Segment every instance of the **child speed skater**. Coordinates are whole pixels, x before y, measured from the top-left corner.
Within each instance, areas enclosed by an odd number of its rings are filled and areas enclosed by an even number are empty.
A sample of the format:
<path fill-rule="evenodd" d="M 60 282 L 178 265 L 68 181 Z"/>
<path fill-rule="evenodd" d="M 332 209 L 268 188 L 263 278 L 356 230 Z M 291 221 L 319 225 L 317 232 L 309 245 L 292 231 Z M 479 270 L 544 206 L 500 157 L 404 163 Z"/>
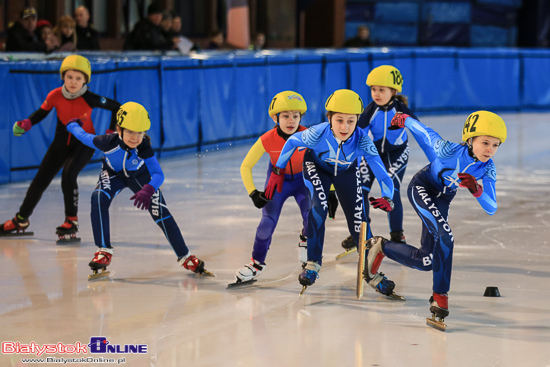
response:
<path fill-rule="evenodd" d="M 401 186 L 408 162 L 409 154 L 408 136 L 405 129 L 397 130 L 388 129 L 395 113 L 405 113 L 418 120 L 408 107 L 408 99 L 401 94 L 404 81 L 402 75 L 398 69 L 391 65 L 382 65 L 373 69 L 367 76 L 366 83 L 370 88 L 373 101 L 365 109 L 358 122 L 358 126 L 370 134 L 386 169 L 393 181 L 395 191 L 393 196 L 394 208 L 388 215 L 390 231 L 390 240 L 397 242 L 405 242 L 405 237 L 403 233 L 403 207 L 400 194 Z M 363 159 L 361 165 L 363 195 L 367 199 L 374 181 L 374 175 Z M 357 246 L 351 236 L 342 241 L 342 245 L 346 250 Z M 368 206 L 365 206 L 367 221 L 367 238 L 372 237 Z"/>
<path fill-rule="evenodd" d="M 112 111 L 109 130 L 115 130 L 116 114 L 120 106 L 118 102 L 91 92 L 88 87 L 91 77 L 91 68 L 89 60 L 79 55 L 69 55 L 63 61 L 60 68 L 60 74 L 64 84 L 49 93 L 39 109 L 34 112 L 26 119 L 18 121 L 13 125 L 13 132 L 15 136 L 20 137 L 45 118 L 54 107 L 56 109 L 57 121 L 55 136 L 45 155 L 20 207 L 14 218 L 0 225 L 0 236 L 23 234 L 29 227 L 29 219 L 45 191 L 58 172 L 62 169 L 61 184 L 64 201 L 65 221 L 61 226 L 57 227 L 56 232 L 61 240 L 67 236 L 74 239 L 78 228 L 78 202 L 79 196 L 77 180 L 79 173 L 89 162 L 94 154 L 94 150 L 71 137 L 65 126 L 70 120 L 77 118 L 83 123 L 82 127 L 87 133 L 95 134 L 95 128 L 91 118 L 93 108 L 100 108 Z"/>
<path fill-rule="evenodd" d="M 84 131 L 80 125 L 80 120 L 73 120 L 67 126 L 67 130 L 89 147 L 101 150 L 104 154 L 102 171 L 91 198 L 91 217 L 94 240 L 98 249 L 89 265 L 96 275 L 97 271 L 101 269 L 105 270 L 110 263 L 114 252 L 110 239 L 109 207 L 112 201 L 124 188 L 129 188 L 135 194 L 130 198 L 138 209 L 148 210 L 152 218 L 163 232 L 176 254 L 178 263 L 186 269 L 198 274 L 214 275 L 204 268 L 204 262 L 191 254 L 184 240 L 178 225 L 168 209 L 163 195 L 159 188 L 164 180 L 164 175 L 162 170 L 151 146 L 150 140 L 146 133 L 151 125 L 149 114 L 141 104 L 134 102 L 127 102 L 121 106 L 117 114 L 116 134 L 110 134 L 97 136 Z"/>
<path fill-rule="evenodd" d="M 308 147 L 304 157 L 303 171 L 304 179 L 310 201 L 310 211 L 308 215 L 307 244 L 307 265 L 299 277 L 300 284 L 305 287 L 314 284 L 321 268 L 325 231 L 325 225 L 328 209 L 328 195 L 330 187 L 333 184 L 346 218 L 349 230 L 356 242 L 358 242 L 360 224 L 366 220 L 362 195 L 358 159 L 364 156 L 378 180 L 384 197 L 372 200 L 372 206 L 390 212 L 393 207 L 392 198 L 394 190 L 392 180 L 388 175 L 372 141 L 362 129 L 357 129 L 357 121 L 363 110 L 363 102 L 357 93 L 348 89 L 340 89 L 330 95 L 325 104 L 328 121 L 311 127 L 290 137 L 284 145 L 278 160 L 271 173 L 265 193 L 268 199 L 272 198 L 276 188 L 279 193 L 283 188 L 286 167 L 290 157 L 298 147 Z M 379 292 L 387 296 L 392 296 L 395 284 L 381 273 L 370 281 L 369 285 Z"/>
<path fill-rule="evenodd" d="M 422 235 L 419 248 L 375 236 L 368 240 L 366 246 L 369 250 L 367 261 L 367 278 L 377 274 L 380 263 L 385 256 L 403 265 L 423 271 L 433 271 L 433 294 L 429 301 L 433 318 L 437 317 L 442 321 L 449 314 L 448 301 L 448 292 L 450 288 L 454 243 L 454 238 L 448 220 L 449 206 L 459 187 L 467 188 L 488 215 L 493 215 L 497 209 L 495 185 L 496 181 L 496 170 L 492 158 L 501 144 L 505 142 L 507 135 L 505 123 L 501 117 L 489 111 L 478 111 L 468 115 L 462 131 L 462 144 L 453 143 L 444 139 L 435 131 L 407 114 L 396 114 L 392 120 L 392 126 L 399 128 L 407 127 L 415 137 L 427 155 L 435 157 L 429 164 L 414 175 L 409 184 L 407 193 L 412 206 L 422 220 Z M 482 179 L 482 186 L 477 182 Z"/>
<path fill-rule="evenodd" d="M 255 206 L 262 209 L 262 218 L 256 232 L 253 248 L 251 262 L 238 270 L 236 274 L 236 283 L 230 284 L 230 286 L 254 281 L 266 267 L 265 260 L 272 240 L 272 236 L 278 222 L 283 205 L 289 197 L 294 197 L 301 211 L 303 222 L 303 226 L 299 243 L 300 259 L 304 264 L 307 260 L 306 243 L 307 214 L 309 210 L 309 201 L 302 175 L 302 166 L 305 150 L 296 151 L 291 156 L 285 168 L 286 174 L 284 179 L 285 183 L 283 190 L 274 194 L 271 200 L 267 199 L 263 192 L 257 190 L 253 182 L 252 169 L 265 153 L 269 153 L 270 161 L 267 172 L 269 173 L 279 157 L 282 148 L 286 141 L 295 133 L 307 129 L 299 123 L 307 110 L 306 100 L 301 95 L 293 91 L 283 91 L 274 96 L 269 106 L 268 113 L 277 126 L 261 136 L 248 152 L 241 166 L 241 176 L 246 189 Z M 266 178 L 266 184 L 269 177 L 269 174 Z"/>

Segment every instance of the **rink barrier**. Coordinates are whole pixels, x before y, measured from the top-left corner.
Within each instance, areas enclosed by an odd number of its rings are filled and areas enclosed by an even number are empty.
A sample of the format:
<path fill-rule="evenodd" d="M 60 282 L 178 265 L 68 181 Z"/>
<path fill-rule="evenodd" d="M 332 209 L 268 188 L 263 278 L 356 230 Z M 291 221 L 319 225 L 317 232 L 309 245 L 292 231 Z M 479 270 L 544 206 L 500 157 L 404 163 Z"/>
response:
<path fill-rule="evenodd" d="M 274 125 L 266 110 L 273 95 L 283 90 L 295 90 L 305 97 L 309 107 L 302 124 L 309 126 L 324 121 L 324 103 L 329 94 L 339 88 L 350 88 L 358 92 L 366 104 L 371 102 L 369 89 L 365 83 L 368 72 L 378 65 L 391 64 L 400 69 L 404 77 L 403 94 L 408 96 L 411 109 L 420 116 L 428 114 L 467 114 L 474 110 L 485 109 L 497 112 L 550 111 L 550 74 L 545 72 L 550 69 L 550 50 L 493 48 L 489 49 L 433 48 L 403 48 L 271 50 L 263 51 L 207 52 L 188 57 L 171 54 L 127 52 L 82 53 L 91 60 L 93 72 L 89 88 L 98 94 L 124 102 L 132 100 L 143 104 L 149 112 L 153 124 L 149 132 L 154 149 L 163 157 L 227 146 L 253 140 Z M 56 120 L 54 111 L 43 121 L 21 138 L 14 137 L 11 132 L 14 121 L 27 117 L 41 105 L 48 92 L 62 84 L 58 70 L 64 54 L 52 55 L 45 61 L 42 55 L 33 54 L 34 60 L 12 61 L 20 55 L 5 55 L 0 62 L 1 97 L 0 152 L 0 184 L 31 179 L 54 136 Z M 109 125 L 109 112 L 94 109 L 92 117 L 100 134 Z M 97 153 L 93 161 L 100 160 Z"/>

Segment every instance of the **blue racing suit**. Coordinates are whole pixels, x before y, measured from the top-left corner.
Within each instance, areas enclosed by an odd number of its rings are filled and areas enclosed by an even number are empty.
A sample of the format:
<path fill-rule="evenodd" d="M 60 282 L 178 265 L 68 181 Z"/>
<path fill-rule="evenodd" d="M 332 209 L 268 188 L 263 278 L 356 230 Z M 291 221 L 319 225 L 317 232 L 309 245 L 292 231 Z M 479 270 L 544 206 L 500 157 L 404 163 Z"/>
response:
<path fill-rule="evenodd" d="M 408 186 L 408 196 L 410 202 L 422 221 L 422 229 L 421 246 L 418 248 L 405 244 L 387 241 L 383 247 L 383 251 L 387 257 L 399 263 L 418 270 L 427 271 L 433 270 L 433 292 L 445 294 L 450 288 L 454 242 L 453 234 L 448 222 L 448 215 L 450 204 L 455 195 L 459 185 L 458 173 L 467 173 L 471 175 L 477 180 L 482 180 L 483 192 L 478 201 L 487 214 L 493 215 L 497 209 L 495 186 L 496 180 L 496 171 L 492 158 L 484 163 L 470 156 L 468 145 L 454 143 L 443 139 L 440 135 L 414 118 L 410 117 L 405 120 L 405 125 L 414 136 L 428 156 L 434 158 L 428 165 L 415 174 Z"/>
<path fill-rule="evenodd" d="M 189 251 L 177 224 L 167 207 L 165 200 L 159 188 L 164 180 L 164 175 L 152 148 L 148 137 L 144 138 L 142 143 L 137 147 L 132 149 L 125 145 L 122 139 L 118 134 L 96 135 L 87 133 L 76 123 L 67 124 L 67 129 L 78 139 L 87 146 L 104 152 L 102 168 L 98 182 L 92 194 L 91 201 L 91 219 L 94 238 L 96 246 L 100 248 L 111 248 L 110 233 L 109 210 L 112 200 L 127 186 L 132 192 L 137 193 L 146 184 L 153 186 L 155 190 L 148 210 L 155 223 L 160 227 L 179 259 L 188 255 Z"/>
<path fill-rule="evenodd" d="M 394 190 L 392 180 L 388 175 L 372 141 L 362 129 L 356 129 L 349 139 L 341 141 L 334 136 L 329 122 L 325 122 L 311 127 L 301 132 L 296 133 L 287 140 L 276 164 L 278 168 L 284 168 L 296 148 L 301 147 L 309 148 L 304 156 L 303 171 L 304 179 L 311 205 L 308 217 L 307 243 L 308 261 L 322 262 L 322 255 L 325 231 L 325 223 L 328 210 L 328 195 L 331 184 L 334 186 L 347 221 L 349 230 L 355 241 L 358 241 L 360 225 L 366 218 L 364 210 L 365 205 L 362 193 L 358 164 L 359 158 L 364 157 L 378 179 L 383 196 L 392 198 Z"/>
<path fill-rule="evenodd" d="M 394 208 L 388 215 L 390 232 L 403 231 L 403 207 L 400 194 L 400 189 L 408 162 L 409 154 L 409 146 L 407 133 L 405 129 L 395 130 L 387 130 L 395 113 L 404 113 L 416 118 L 406 105 L 397 99 L 393 98 L 386 106 L 380 106 L 373 102 L 367 106 L 358 121 L 358 127 L 362 128 L 371 136 L 386 169 L 393 181 L 395 194 L 393 198 Z M 361 176 L 364 199 L 368 198 L 374 179 L 373 174 L 364 160 L 361 160 Z M 367 238 L 371 237 L 370 221 L 369 214 L 369 206 L 365 206 L 367 220 L 369 224 Z"/>

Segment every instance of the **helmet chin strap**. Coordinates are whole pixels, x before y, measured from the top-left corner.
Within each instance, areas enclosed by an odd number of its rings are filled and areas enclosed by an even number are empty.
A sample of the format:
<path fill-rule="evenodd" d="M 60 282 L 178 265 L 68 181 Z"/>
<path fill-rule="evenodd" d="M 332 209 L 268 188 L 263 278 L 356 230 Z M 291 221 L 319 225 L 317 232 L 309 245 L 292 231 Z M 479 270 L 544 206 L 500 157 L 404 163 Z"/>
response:
<path fill-rule="evenodd" d="M 467 141 L 468 151 L 470 157 L 472 158 L 477 162 L 479 160 L 475 155 L 473 151 L 473 147 L 472 142 L 473 144 L 473 138 L 469 138 Z"/>

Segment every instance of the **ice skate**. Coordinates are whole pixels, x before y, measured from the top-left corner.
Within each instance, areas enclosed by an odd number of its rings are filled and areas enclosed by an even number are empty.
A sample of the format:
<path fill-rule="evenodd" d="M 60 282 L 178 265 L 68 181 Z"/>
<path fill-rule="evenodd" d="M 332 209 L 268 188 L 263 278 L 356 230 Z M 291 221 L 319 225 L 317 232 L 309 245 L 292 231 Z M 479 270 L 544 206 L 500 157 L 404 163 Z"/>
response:
<path fill-rule="evenodd" d="M 29 220 L 21 217 L 17 214 L 14 218 L 7 221 L 0 225 L 0 237 L 26 236 L 31 236 L 35 234 L 32 232 L 26 232 L 26 230 L 30 224 Z"/>
<path fill-rule="evenodd" d="M 374 289 L 378 292 L 391 299 L 401 300 L 405 300 L 405 298 L 397 294 L 393 291 L 395 287 L 395 283 L 384 276 L 384 274 L 378 271 L 382 260 L 385 256 L 382 250 L 382 245 L 387 241 L 378 235 L 369 239 L 366 243 L 366 250 L 368 253 L 366 263 L 366 267 L 363 273 L 365 281 Z"/>
<path fill-rule="evenodd" d="M 304 235 L 300 234 L 299 236 L 300 240 L 298 244 L 299 250 L 299 260 L 302 264 L 302 270 L 307 264 L 307 239 Z"/>
<path fill-rule="evenodd" d="M 267 264 L 262 264 L 256 260 L 252 258 L 250 263 L 244 266 L 236 271 L 236 279 L 234 283 L 228 284 L 227 288 L 233 288 L 233 287 L 250 285 L 258 280 L 256 279 L 265 268 Z"/>
<path fill-rule="evenodd" d="M 406 243 L 406 241 L 403 231 L 392 231 L 394 232 L 390 232 L 390 240 L 393 242 L 402 243 Z"/>
<path fill-rule="evenodd" d="M 182 258 L 178 259 L 179 264 L 186 269 L 191 271 L 195 273 L 195 274 L 208 276 L 215 277 L 215 274 L 205 269 L 204 266 L 205 263 L 194 255 L 189 255 Z"/>
<path fill-rule="evenodd" d="M 345 251 L 341 253 L 336 256 L 336 260 L 340 259 L 348 255 L 357 251 L 357 247 L 354 240 L 352 236 L 350 235 L 344 240 L 343 240 L 341 244 Z"/>
<path fill-rule="evenodd" d="M 82 240 L 75 235 L 78 231 L 78 217 L 66 217 L 64 223 L 60 226 L 56 228 L 56 233 L 58 236 L 58 240 L 55 242 L 59 245 L 79 242 Z"/>
<path fill-rule="evenodd" d="M 449 316 L 448 305 L 448 294 L 440 294 L 434 292 L 432 297 L 430 297 L 430 312 L 432 313 L 432 317 L 426 319 L 426 324 L 433 328 L 441 331 L 445 331 L 447 326 L 444 322 L 445 317 Z"/>
<path fill-rule="evenodd" d="M 307 287 L 314 284 L 316 280 L 320 276 L 318 275 L 321 265 L 314 261 L 308 261 L 302 273 L 300 274 L 298 279 L 300 284 L 303 286 L 299 296 L 303 295 Z"/>
<path fill-rule="evenodd" d="M 114 250 L 113 248 L 101 248 L 94 254 L 94 258 L 90 261 L 89 265 L 93 272 L 93 274 L 88 276 L 88 280 L 95 280 L 108 277 L 110 273 L 109 271 L 106 271 L 107 266 L 110 265 L 112 256 L 113 256 Z M 101 273 L 98 271 L 101 270 Z"/>

